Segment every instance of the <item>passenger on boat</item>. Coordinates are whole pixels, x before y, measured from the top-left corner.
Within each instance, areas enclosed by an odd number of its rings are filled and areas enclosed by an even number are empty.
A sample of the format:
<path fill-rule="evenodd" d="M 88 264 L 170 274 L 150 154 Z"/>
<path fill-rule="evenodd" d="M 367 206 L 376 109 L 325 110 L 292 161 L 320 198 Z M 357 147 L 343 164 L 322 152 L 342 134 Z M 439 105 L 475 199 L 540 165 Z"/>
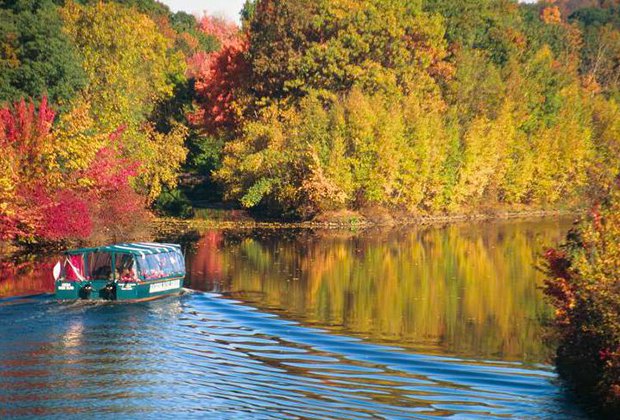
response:
<path fill-rule="evenodd" d="M 117 256 L 117 264 L 116 277 L 119 281 L 124 282 L 137 282 L 138 280 L 135 268 L 135 263 L 133 257 L 129 255 L 124 255 L 119 258 Z"/>
<path fill-rule="evenodd" d="M 134 270 L 131 268 L 124 268 L 119 277 L 122 282 L 135 282 L 137 281 L 137 277 Z"/>

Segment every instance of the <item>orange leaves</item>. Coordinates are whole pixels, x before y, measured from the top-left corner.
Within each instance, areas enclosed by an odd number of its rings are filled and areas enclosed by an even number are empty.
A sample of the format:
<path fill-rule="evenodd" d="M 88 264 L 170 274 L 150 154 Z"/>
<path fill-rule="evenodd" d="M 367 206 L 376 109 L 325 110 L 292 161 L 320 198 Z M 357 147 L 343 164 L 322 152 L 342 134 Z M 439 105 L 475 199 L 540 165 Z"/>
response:
<path fill-rule="evenodd" d="M 562 22 L 562 18 L 560 10 L 557 6 L 550 6 L 544 8 L 541 12 L 541 19 L 547 24 L 558 24 Z"/>
<path fill-rule="evenodd" d="M 224 18 L 209 15 L 205 15 L 200 19 L 199 24 L 200 30 L 207 35 L 211 35 L 217 39 L 222 49 L 232 45 L 239 45 L 241 37 L 239 35 L 239 28 L 235 23 Z"/>

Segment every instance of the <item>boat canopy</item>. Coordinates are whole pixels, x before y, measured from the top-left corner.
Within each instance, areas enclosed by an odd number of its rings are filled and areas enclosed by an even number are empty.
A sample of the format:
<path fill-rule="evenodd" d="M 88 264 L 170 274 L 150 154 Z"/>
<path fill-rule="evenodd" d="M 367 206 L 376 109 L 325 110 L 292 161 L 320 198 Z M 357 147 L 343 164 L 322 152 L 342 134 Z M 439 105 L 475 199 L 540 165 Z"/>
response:
<path fill-rule="evenodd" d="M 129 254 L 140 256 L 172 252 L 181 252 L 181 247 L 177 244 L 165 244 L 141 242 L 139 243 L 125 243 L 105 246 L 92 248 L 85 248 L 67 251 L 64 253 L 67 255 L 77 255 L 97 252 L 104 253 Z"/>
<path fill-rule="evenodd" d="M 73 281 L 96 280 L 103 279 L 128 282 L 137 281 L 145 281 L 185 276 L 185 262 L 179 245 L 139 242 L 141 243 L 125 243 L 92 248 L 85 248 L 67 251 L 63 254 L 67 255 L 61 266 L 61 277 L 66 280 Z"/>

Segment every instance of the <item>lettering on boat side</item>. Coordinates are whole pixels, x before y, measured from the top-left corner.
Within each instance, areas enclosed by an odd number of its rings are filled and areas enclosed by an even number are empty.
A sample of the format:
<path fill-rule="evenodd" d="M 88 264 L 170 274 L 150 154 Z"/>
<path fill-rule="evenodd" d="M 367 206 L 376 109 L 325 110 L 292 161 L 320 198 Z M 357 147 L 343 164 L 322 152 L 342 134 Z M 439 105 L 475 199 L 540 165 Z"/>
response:
<path fill-rule="evenodd" d="M 121 290 L 133 290 L 134 285 L 132 284 L 125 284 L 121 286 Z"/>
<path fill-rule="evenodd" d="M 58 288 L 58 290 L 74 290 L 74 286 L 70 283 L 62 283 Z"/>
<path fill-rule="evenodd" d="M 180 280 L 178 279 L 176 280 L 166 281 L 161 283 L 151 284 L 149 289 L 149 293 L 155 293 L 180 288 Z"/>

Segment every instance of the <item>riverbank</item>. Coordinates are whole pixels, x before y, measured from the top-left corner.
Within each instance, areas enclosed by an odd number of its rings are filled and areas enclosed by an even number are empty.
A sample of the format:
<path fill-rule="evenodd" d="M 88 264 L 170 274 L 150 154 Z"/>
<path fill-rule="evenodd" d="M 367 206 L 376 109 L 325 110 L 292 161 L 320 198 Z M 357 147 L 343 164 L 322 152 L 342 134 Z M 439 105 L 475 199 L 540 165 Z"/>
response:
<path fill-rule="evenodd" d="M 345 211 L 326 213 L 310 221 L 293 221 L 255 216 L 243 210 L 221 210 L 214 212 L 201 211 L 196 218 L 184 219 L 172 217 L 154 217 L 145 222 L 144 226 L 129 233 L 125 236 L 116 234 L 112 237 L 108 238 L 102 233 L 87 241 L 64 241 L 44 243 L 15 244 L 7 242 L 0 242 L 0 254 L 4 259 L 13 257 L 19 254 L 50 254 L 67 248 L 94 245 L 105 242 L 144 241 L 151 241 L 157 238 L 178 238 L 196 231 L 200 232 L 209 229 L 317 229 L 340 230 L 405 227 L 472 222 L 488 222 L 515 219 L 534 219 L 551 217 L 578 216 L 582 210 L 574 209 L 534 210 L 511 210 L 476 212 L 464 214 L 426 215 L 414 215 L 403 213 L 391 213 L 381 209 L 368 209 L 359 212 Z"/>
<path fill-rule="evenodd" d="M 395 214 L 380 210 L 374 210 L 363 212 L 343 211 L 325 214 L 309 221 L 289 221 L 255 218 L 246 213 L 230 213 L 234 216 L 229 219 L 221 215 L 217 218 L 204 218 L 182 219 L 171 217 L 159 217 L 155 218 L 152 225 L 156 232 L 175 228 L 200 230 L 207 229 L 339 229 L 410 226 L 418 226 L 467 222 L 469 221 L 476 222 L 500 220 L 554 217 L 577 215 L 581 213 L 581 209 L 562 209 L 560 210 L 535 210 L 480 212 L 465 214 L 426 215 Z"/>

